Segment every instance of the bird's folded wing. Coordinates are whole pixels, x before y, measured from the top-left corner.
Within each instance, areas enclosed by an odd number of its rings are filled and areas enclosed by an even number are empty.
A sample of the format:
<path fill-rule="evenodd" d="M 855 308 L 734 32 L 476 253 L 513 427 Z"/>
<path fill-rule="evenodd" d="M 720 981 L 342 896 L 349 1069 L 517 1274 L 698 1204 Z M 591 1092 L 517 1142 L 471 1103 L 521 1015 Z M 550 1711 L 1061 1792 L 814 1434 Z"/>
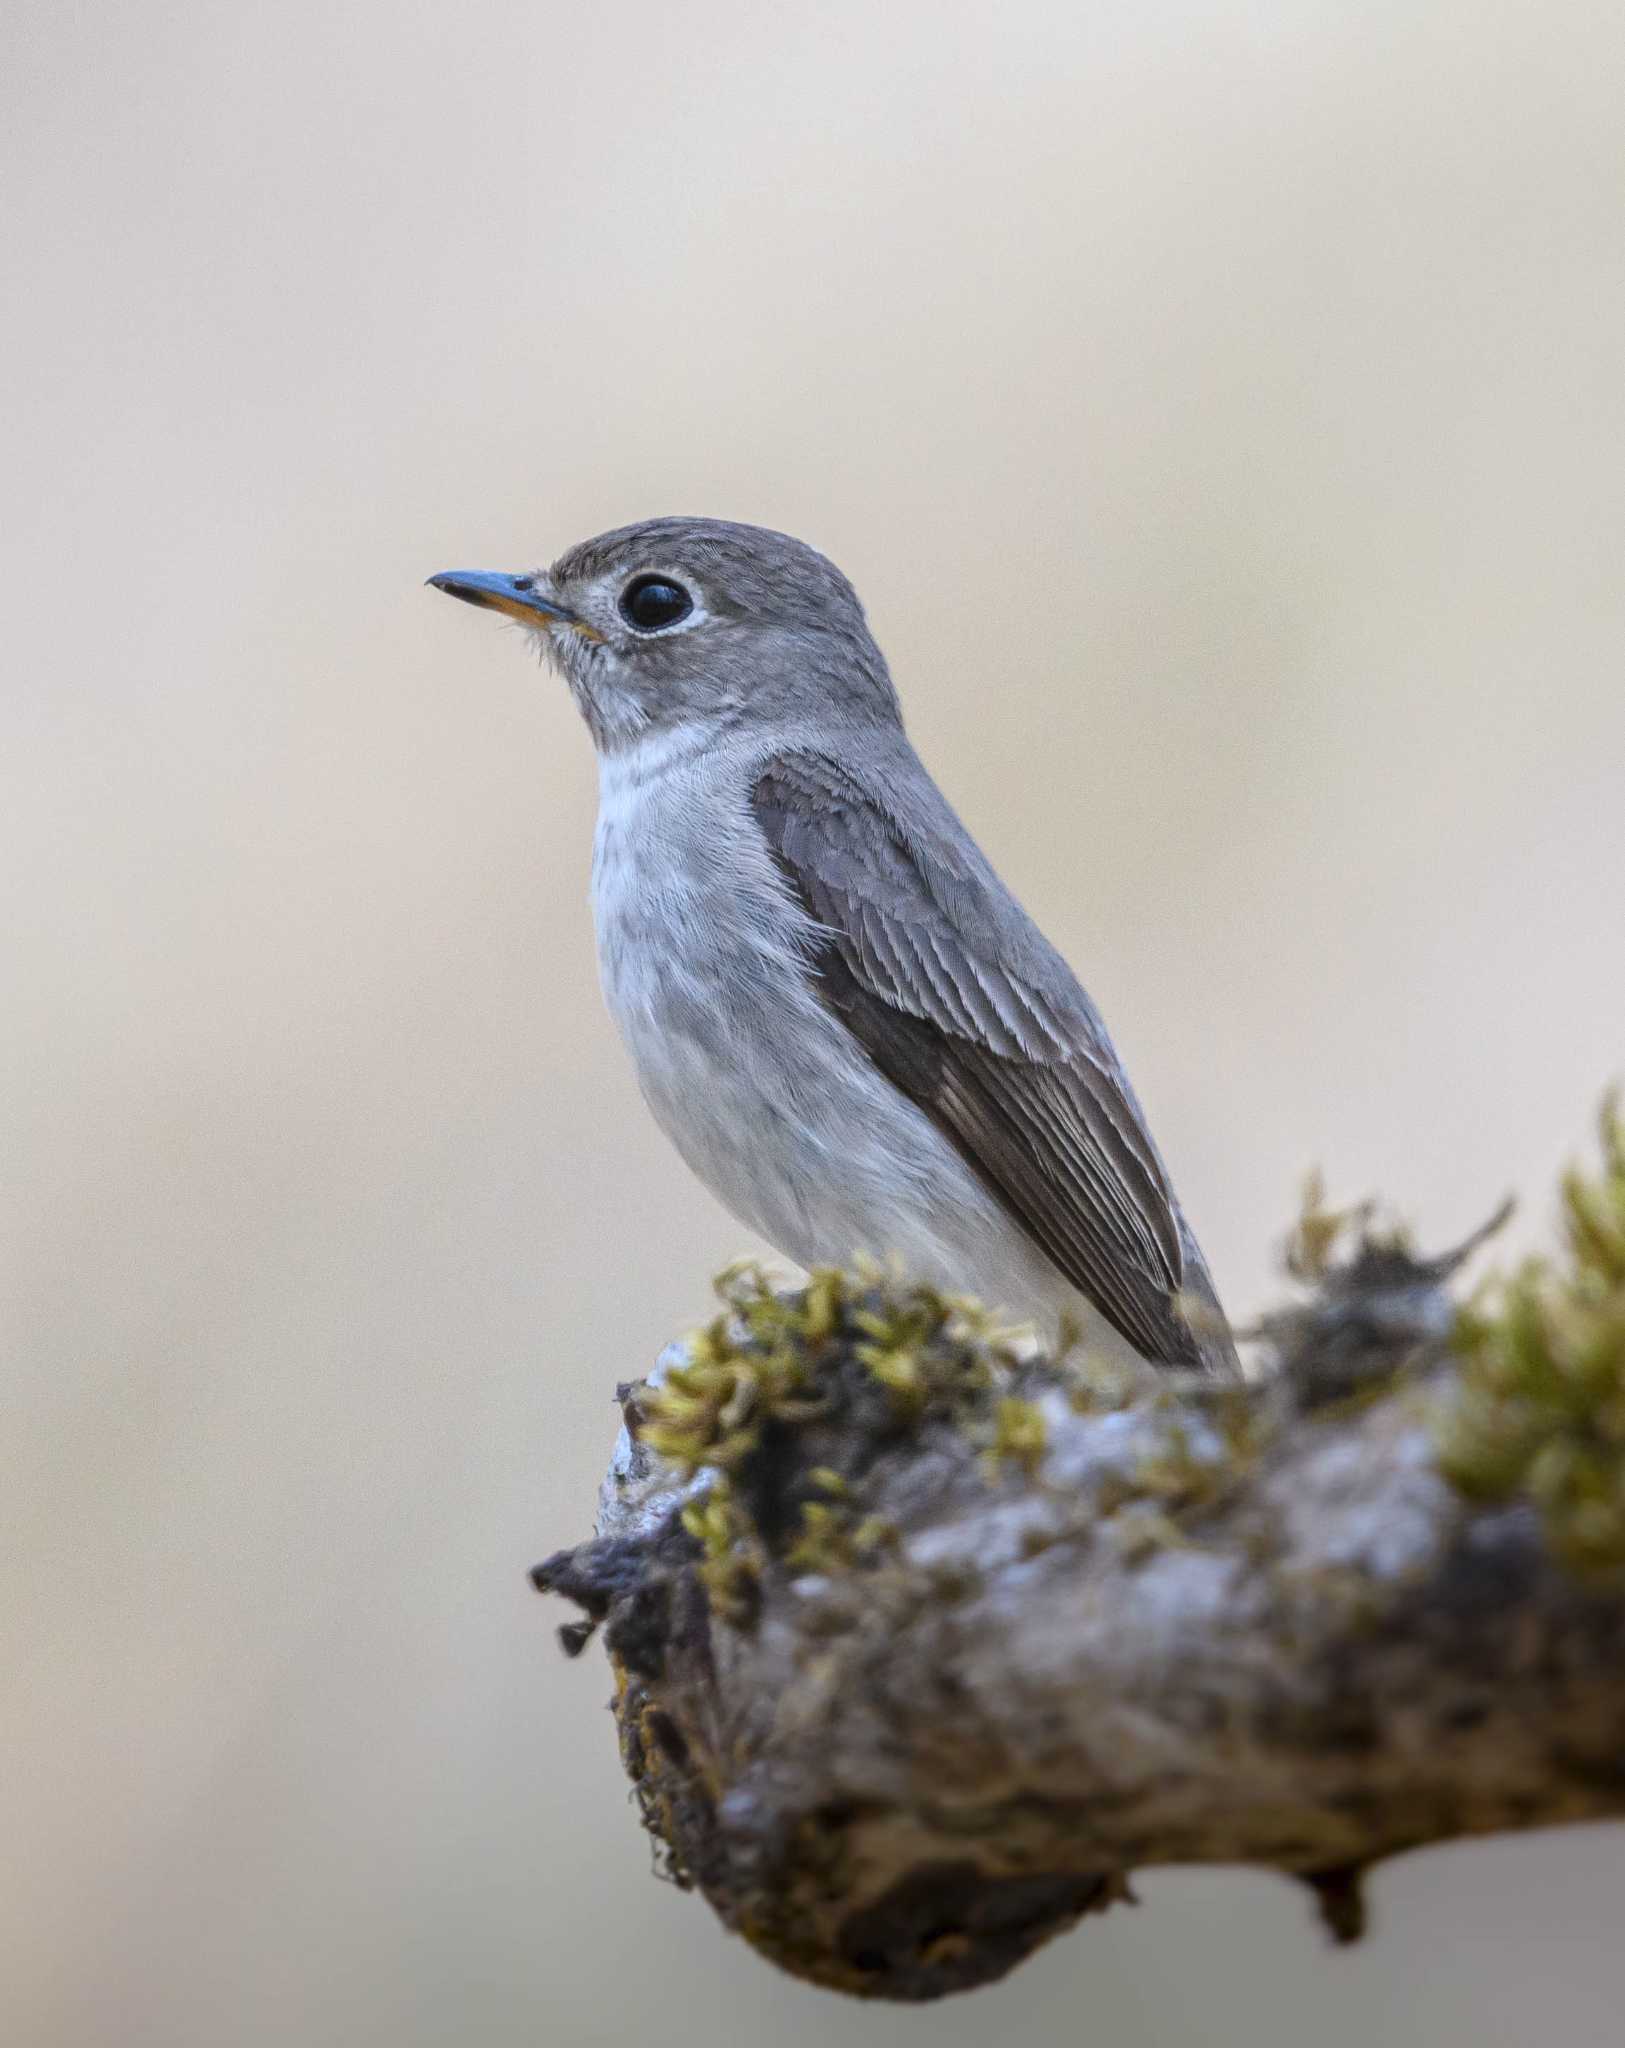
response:
<path fill-rule="evenodd" d="M 1069 1282 L 1143 1355 L 1159 1361 L 1198 1364 L 1200 1349 L 1174 1302 L 1183 1274 L 1181 1236 L 1167 1181 L 1098 1018 L 1082 989 L 971 846 L 952 826 L 933 787 L 926 823 L 906 826 L 883 799 L 822 753 L 798 750 L 765 763 L 753 789 L 753 811 L 782 872 L 816 926 L 810 963 L 820 994 L 886 1076 L 934 1120 Z"/>

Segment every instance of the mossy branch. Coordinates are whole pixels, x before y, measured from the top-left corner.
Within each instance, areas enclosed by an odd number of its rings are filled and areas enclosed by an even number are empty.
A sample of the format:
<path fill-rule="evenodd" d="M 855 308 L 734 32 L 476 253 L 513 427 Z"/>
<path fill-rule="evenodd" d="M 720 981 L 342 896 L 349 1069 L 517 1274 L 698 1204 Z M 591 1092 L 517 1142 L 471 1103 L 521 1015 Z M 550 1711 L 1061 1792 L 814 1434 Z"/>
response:
<path fill-rule="evenodd" d="M 1445 1290 L 1468 1248 L 1428 1261 L 1363 1215 L 1336 1217 L 1314 1194 L 1288 1249 L 1303 1299 L 1261 1327 L 1259 1377 L 1230 1386 L 1100 1368 L 1084 1355 L 1040 1360 L 972 1302 L 949 1300 L 880 1272 L 822 1273 L 788 1294 L 751 1266 L 723 1276 L 721 1314 L 622 1396 L 626 1426 L 603 1490 L 597 1538 L 538 1567 L 537 1583 L 585 1610 L 562 1634 L 573 1651 L 604 1624 L 624 1759 L 668 1868 L 774 1962 L 818 1982 L 862 1995 L 925 1999 L 995 1978 L 1054 1933 L 1126 1896 L 1133 1869 L 1164 1862 L 1248 1862 L 1302 1878 L 1339 1939 L 1362 1928 L 1360 1873 L 1388 1855 L 1455 1836 L 1625 1814 L 1625 1126 L 1609 1107 L 1600 1171 L 1565 1182 L 1562 1256 L 1527 1264 L 1457 1309 Z"/>

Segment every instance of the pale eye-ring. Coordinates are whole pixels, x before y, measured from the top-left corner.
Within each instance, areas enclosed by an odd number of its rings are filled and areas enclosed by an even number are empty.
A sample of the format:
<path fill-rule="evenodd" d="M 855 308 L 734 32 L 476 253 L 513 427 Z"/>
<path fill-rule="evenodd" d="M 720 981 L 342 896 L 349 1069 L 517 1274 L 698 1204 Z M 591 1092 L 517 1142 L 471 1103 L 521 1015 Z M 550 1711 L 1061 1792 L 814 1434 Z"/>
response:
<path fill-rule="evenodd" d="M 636 577 L 626 585 L 619 598 L 619 610 L 623 618 L 634 630 L 644 633 L 655 633 L 677 624 L 693 611 L 693 600 L 686 588 L 668 577 L 657 574 L 644 574 Z"/>

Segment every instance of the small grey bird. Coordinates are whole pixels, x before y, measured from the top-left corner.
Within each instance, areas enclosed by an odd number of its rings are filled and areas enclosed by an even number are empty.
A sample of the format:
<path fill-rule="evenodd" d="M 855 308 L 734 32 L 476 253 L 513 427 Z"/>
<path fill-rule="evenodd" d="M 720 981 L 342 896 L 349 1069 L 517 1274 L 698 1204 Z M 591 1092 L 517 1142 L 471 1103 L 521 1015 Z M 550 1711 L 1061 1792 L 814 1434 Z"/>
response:
<path fill-rule="evenodd" d="M 1096 1349 L 1228 1374 L 1237 1362 L 1213 1283 L 1098 1010 L 990 866 L 911 748 L 887 667 L 847 578 L 813 548 L 778 532 L 707 519 L 665 517 L 600 535 L 536 574 L 441 573 L 432 586 L 521 621 L 568 684 L 595 740 L 601 776 L 592 897 L 603 987 L 653 1113 L 692 1169 L 740 1219 L 801 1266 L 896 1253 L 909 1274 L 1033 1320 L 1050 1336 L 1069 1318 Z"/>

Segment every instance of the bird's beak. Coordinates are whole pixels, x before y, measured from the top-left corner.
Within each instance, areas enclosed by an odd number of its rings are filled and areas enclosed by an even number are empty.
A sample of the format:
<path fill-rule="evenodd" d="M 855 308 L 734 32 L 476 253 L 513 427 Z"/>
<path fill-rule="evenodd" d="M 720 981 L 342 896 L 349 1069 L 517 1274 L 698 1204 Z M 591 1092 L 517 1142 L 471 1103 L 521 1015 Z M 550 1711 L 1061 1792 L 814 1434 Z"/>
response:
<path fill-rule="evenodd" d="M 476 606 L 497 610 L 531 626 L 556 622 L 567 626 L 589 639 L 598 640 L 601 636 L 574 612 L 537 590 L 535 576 L 473 571 L 456 571 L 437 574 L 428 579 L 428 585 Z"/>

